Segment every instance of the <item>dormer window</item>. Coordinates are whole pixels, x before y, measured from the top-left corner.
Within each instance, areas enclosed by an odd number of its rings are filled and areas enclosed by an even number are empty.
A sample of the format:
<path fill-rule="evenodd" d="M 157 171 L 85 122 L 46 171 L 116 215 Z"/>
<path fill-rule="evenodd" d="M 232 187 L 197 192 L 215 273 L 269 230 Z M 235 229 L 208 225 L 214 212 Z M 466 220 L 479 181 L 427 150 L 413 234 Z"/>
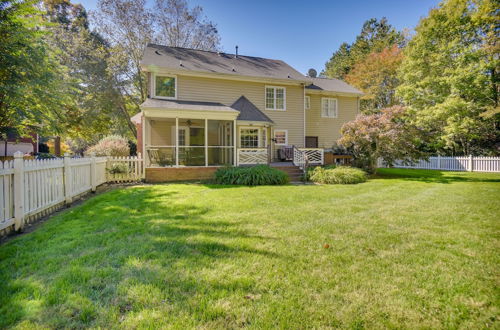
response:
<path fill-rule="evenodd" d="M 154 75 L 153 84 L 154 95 L 156 98 L 173 99 L 177 98 L 177 81 L 175 76 L 161 75 Z"/>

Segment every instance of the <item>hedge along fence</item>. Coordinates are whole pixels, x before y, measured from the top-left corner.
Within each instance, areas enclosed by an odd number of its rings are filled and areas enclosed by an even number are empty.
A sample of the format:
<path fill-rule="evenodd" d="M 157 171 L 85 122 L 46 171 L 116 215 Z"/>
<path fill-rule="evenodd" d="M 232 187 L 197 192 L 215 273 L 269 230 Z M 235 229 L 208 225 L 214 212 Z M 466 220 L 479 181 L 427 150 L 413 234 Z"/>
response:
<path fill-rule="evenodd" d="M 21 230 L 25 224 L 31 222 L 40 217 L 52 213 L 62 206 L 71 204 L 73 200 L 90 191 L 94 192 L 99 185 L 108 182 L 132 182 L 141 180 L 144 176 L 143 159 L 139 157 L 98 157 L 72 158 L 67 155 L 62 159 L 24 160 L 21 152 L 16 152 L 13 160 L 0 162 L 0 236 L 14 230 Z M 108 170 L 116 164 L 120 164 L 120 169 L 112 171 Z"/>

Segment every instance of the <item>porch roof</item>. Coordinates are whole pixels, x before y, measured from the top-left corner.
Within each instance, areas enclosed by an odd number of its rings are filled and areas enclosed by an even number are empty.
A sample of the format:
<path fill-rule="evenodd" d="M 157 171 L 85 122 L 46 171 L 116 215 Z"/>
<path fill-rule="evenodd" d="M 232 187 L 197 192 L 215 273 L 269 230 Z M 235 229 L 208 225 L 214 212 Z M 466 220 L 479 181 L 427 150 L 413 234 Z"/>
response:
<path fill-rule="evenodd" d="M 141 109 L 161 109 L 195 111 L 215 111 L 235 113 L 235 114 L 240 112 L 230 107 L 220 103 L 212 102 L 189 101 L 173 100 L 166 100 L 160 99 L 148 98 L 145 102 L 141 104 Z"/>
<path fill-rule="evenodd" d="M 273 121 L 244 96 L 242 95 L 239 99 L 232 104 L 230 107 L 240 112 L 236 120 L 244 121 L 263 122 L 273 123 Z"/>

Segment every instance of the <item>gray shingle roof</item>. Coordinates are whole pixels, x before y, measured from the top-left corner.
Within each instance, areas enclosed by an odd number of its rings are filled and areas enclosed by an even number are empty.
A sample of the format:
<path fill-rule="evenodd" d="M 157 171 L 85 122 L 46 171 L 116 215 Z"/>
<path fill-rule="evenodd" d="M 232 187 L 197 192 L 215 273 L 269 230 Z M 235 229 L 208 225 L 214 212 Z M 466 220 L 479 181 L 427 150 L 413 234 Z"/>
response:
<path fill-rule="evenodd" d="M 306 77 L 297 71 L 285 62 L 278 60 L 239 55 L 236 59 L 234 54 L 221 53 L 184 48 L 163 46 L 154 44 L 148 44 L 144 52 L 141 65 L 146 66 L 150 65 L 180 70 L 227 74 L 280 79 L 285 79 L 305 81 Z"/>
<path fill-rule="evenodd" d="M 187 101 L 173 100 L 156 99 L 152 98 L 147 98 L 145 102 L 141 104 L 141 108 L 163 108 L 181 110 L 195 110 L 216 111 L 237 112 L 236 110 L 230 107 L 220 103 L 210 102 Z"/>
<path fill-rule="evenodd" d="M 237 120 L 248 121 L 260 121 L 273 123 L 273 121 L 244 96 L 242 96 L 230 106 L 241 113 L 237 116 Z"/>
<path fill-rule="evenodd" d="M 306 77 L 311 83 L 311 85 L 306 86 L 307 89 L 316 90 L 332 91 L 334 92 L 354 94 L 363 95 L 363 92 L 360 91 L 352 86 L 341 80 L 332 78 L 316 78 Z"/>

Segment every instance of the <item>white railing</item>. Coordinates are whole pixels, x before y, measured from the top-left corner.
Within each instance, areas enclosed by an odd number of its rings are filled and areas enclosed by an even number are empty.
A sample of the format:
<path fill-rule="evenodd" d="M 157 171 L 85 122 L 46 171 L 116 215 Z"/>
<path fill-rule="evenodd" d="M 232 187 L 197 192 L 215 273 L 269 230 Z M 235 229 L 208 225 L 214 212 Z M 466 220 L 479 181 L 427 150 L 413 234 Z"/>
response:
<path fill-rule="evenodd" d="M 268 164 L 268 150 L 265 148 L 239 148 L 237 154 L 237 164 L 240 165 Z"/>
<path fill-rule="evenodd" d="M 401 161 L 396 161 L 393 167 L 400 168 L 425 169 L 455 171 L 493 172 L 500 172 L 500 157 L 477 157 L 473 156 L 459 157 L 444 157 L 439 156 L 435 157 L 431 157 L 427 160 L 421 160 L 417 162 L 409 164 L 405 164 Z M 379 167 L 386 167 L 383 161 L 379 159 Z"/>
<path fill-rule="evenodd" d="M 323 165 L 324 163 L 324 150 L 320 148 L 297 148 L 304 153 L 305 157 L 307 157 L 308 163 L 310 165 Z"/>
<path fill-rule="evenodd" d="M 90 191 L 95 191 L 97 186 L 107 182 L 131 182 L 141 180 L 144 175 L 143 161 L 141 157 L 99 157 L 71 158 L 67 156 L 62 159 L 24 160 L 22 153 L 18 151 L 12 161 L 0 162 L 0 234 L 13 229 L 17 230 L 35 218 L 49 214 L 65 204 L 70 204 L 74 198 Z M 121 164 L 112 170 L 114 164 Z"/>
<path fill-rule="evenodd" d="M 299 148 L 293 147 L 293 161 L 294 165 L 298 166 L 299 168 L 304 169 L 306 165 L 324 165 L 324 150 L 320 148 Z"/>

